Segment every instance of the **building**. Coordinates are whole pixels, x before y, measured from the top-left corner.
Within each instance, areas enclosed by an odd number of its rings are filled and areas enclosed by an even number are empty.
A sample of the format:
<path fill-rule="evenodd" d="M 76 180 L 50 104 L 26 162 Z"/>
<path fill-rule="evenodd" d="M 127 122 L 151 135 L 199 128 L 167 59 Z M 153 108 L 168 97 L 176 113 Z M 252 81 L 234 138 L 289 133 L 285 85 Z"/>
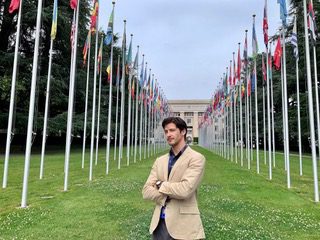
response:
<path fill-rule="evenodd" d="M 171 110 L 174 114 L 174 116 L 178 116 L 185 120 L 185 123 L 186 121 L 188 127 L 187 138 L 191 138 L 192 141 L 199 136 L 198 129 L 199 120 L 200 120 L 210 101 L 209 99 L 204 99 L 202 100 L 169 100 L 168 102 L 171 108 Z"/>

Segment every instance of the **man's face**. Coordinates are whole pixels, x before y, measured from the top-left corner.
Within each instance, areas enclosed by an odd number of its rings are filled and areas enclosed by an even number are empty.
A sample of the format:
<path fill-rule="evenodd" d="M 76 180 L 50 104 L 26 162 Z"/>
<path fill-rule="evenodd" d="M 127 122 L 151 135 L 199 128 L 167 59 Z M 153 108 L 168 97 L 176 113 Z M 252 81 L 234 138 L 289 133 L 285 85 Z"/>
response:
<path fill-rule="evenodd" d="M 184 138 L 185 130 L 180 131 L 180 129 L 176 127 L 177 126 L 173 123 L 170 123 L 165 126 L 164 130 L 168 144 L 171 146 L 174 146 L 178 144 L 182 141 L 184 141 Z"/>

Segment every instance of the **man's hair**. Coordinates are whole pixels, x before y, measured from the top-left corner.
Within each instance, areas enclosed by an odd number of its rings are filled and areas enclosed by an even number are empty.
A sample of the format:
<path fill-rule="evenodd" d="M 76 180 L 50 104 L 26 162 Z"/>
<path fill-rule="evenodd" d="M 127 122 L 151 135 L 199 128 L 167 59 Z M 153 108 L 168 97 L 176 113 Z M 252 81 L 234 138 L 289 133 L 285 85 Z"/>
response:
<path fill-rule="evenodd" d="M 184 140 L 185 139 L 186 141 L 187 129 L 187 125 L 186 123 L 182 118 L 178 117 L 168 117 L 163 120 L 162 125 L 163 129 L 165 129 L 165 126 L 171 123 L 175 124 L 177 128 L 181 131 L 185 130 Z"/>

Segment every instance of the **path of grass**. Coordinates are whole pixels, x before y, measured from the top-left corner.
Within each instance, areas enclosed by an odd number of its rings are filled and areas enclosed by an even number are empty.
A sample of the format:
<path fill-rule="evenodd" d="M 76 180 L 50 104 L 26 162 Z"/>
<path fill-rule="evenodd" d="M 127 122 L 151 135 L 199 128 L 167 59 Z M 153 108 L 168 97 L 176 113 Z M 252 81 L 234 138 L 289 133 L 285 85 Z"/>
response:
<path fill-rule="evenodd" d="M 100 150 L 98 165 L 94 167 L 93 182 L 88 182 L 88 166 L 87 162 L 84 170 L 81 169 L 81 151 L 75 151 L 71 154 L 70 171 L 70 188 L 69 192 L 63 192 L 63 175 L 64 157 L 63 153 L 52 153 L 47 156 L 45 166 L 45 177 L 42 181 L 38 180 L 39 172 L 39 155 L 33 155 L 31 165 L 28 200 L 29 208 L 19 210 L 24 156 L 20 155 L 13 155 L 10 161 L 8 189 L 0 189 L 0 239 L 140 239 L 149 239 L 148 228 L 154 204 L 142 200 L 141 189 L 149 173 L 154 157 L 116 170 L 116 163 L 112 160 L 109 176 L 105 176 L 104 150 Z M 280 162 L 283 155 L 277 155 L 277 165 L 278 169 L 274 170 L 274 177 L 272 181 L 267 180 L 267 166 L 261 163 L 261 175 L 255 174 L 255 163 L 250 171 L 220 157 L 200 147 L 194 147 L 206 156 L 207 160 L 205 176 L 199 192 L 199 203 L 207 239 L 320 239 L 320 206 L 312 202 L 313 194 L 311 163 L 310 157 L 305 159 L 305 174 L 302 178 L 298 176 L 297 157 L 292 157 L 292 181 L 293 187 L 290 191 L 286 187 L 286 176 Z M 3 159 L 1 157 L 0 168 L 0 176 L 2 181 Z"/>

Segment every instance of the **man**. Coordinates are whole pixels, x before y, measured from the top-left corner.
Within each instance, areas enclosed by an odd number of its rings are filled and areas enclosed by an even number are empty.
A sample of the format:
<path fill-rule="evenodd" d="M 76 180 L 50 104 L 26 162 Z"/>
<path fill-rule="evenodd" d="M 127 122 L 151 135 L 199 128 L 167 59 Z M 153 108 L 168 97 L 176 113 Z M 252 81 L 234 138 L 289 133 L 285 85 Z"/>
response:
<path fill-rule="evenodd" d="M 154 201 L 156 205 L 151 222 L 149 231 L 153 238 L 161 240 L 172 239 L 204 239 L 205 236 L 197 203 L 197 189 L 204 173 L 205 160 L 204 156 L 190 148 L 186 143 L 187 124 L 180 117 L 170 117 L 163 120 L 162 124 L 166 137 L 168 143 L 171 147 L 170 152 L 156 159 L 154 163 L 149 176 L 142 190 L 143 198 Z"/>

